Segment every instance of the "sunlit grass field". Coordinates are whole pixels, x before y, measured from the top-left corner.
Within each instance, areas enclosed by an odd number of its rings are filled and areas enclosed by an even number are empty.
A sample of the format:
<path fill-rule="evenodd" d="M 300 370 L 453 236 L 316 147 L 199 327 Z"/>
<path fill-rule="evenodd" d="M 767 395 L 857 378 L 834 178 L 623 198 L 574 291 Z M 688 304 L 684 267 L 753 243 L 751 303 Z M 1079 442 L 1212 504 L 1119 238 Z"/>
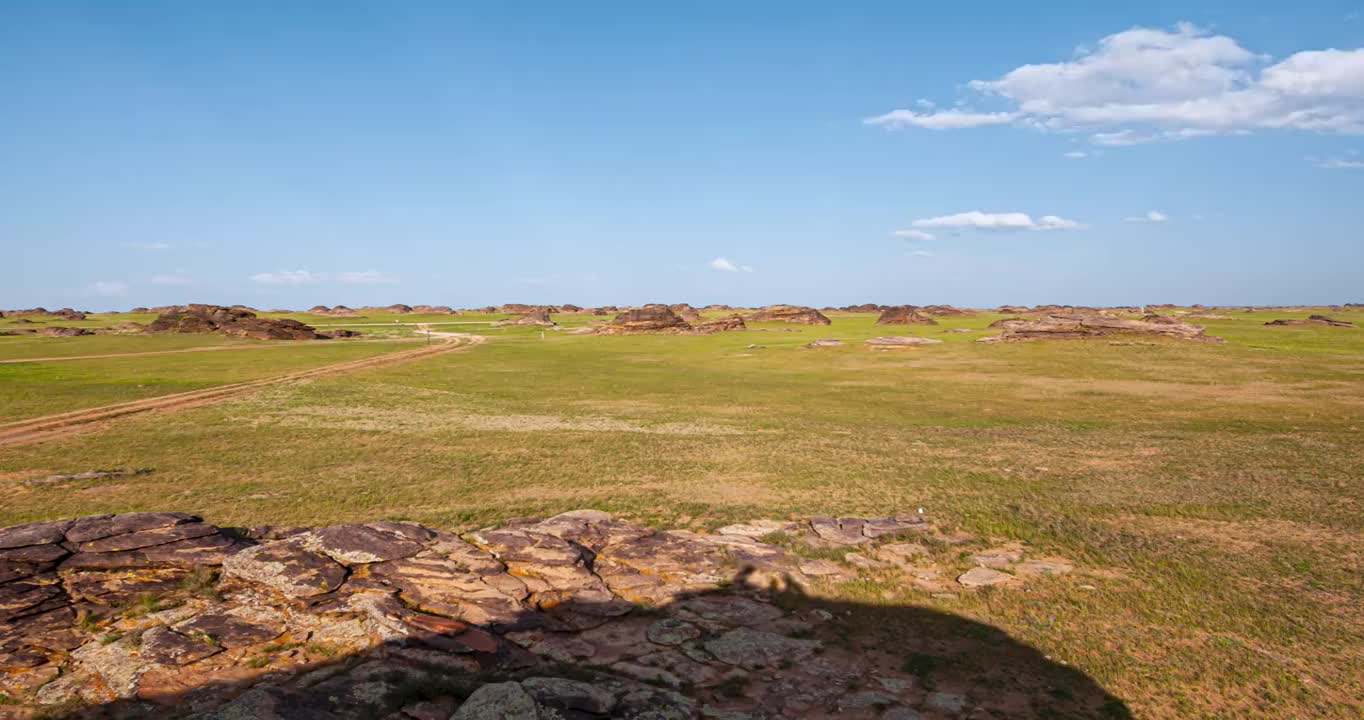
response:
<path fill-rule="evenodd" d="M 858 601 L 930 606 L 990 623 L 1095 677 L 1143 717 L 1361 717 L 1364 680 L 1364 329 L 1315 326 L 1265 327 L 1266 319 L 1307 314 L 1266 311 L 1198 321 L 1227 344 L 1136 338 L 977 344 L 995 314 L 943 319 L 938 326 L 876 327 L 872 315 L 833 314 L 831 327 L 766 325 L 709 336 L 590 336 L 519 327 L 451 326 L 438 329 L 487 335 L 489 343 L 462 352 L 281 387 L 248 398 L 174 413 L 126 418 L 93 432 L 41 444 L 0 449 L 0 524 L 87 513 L 159 509 L 192 510 L 219 524 L 312 524 L 391 517 L 464 530 L 511 516 L 595 507 L 651 523 L 701 529 L 750 518 L 915 511 L 979 535 L 1023 542 L 1074 561 L 1081 570 L 1028 588 L 941 599 L 888 576 L 822 589 Z M 333 342 L 318 347 L 227 351 L 0 365 L 0 416 L 16 418 L 282 372 L 412 345 Z M 0 338 L 0 359 L 232 344 L 220 337 Z M 412 338 L 412 327 L 365 327 L 366 322 L 485 321 L 497 316 L 297 317 L 307 322 Z M 149 476 L 30 487 L 26 478 L 108 467 L 153 467 Z M 911 334 L 943 340 L 940 344 L 876 351 L 861 341 L 882 334 Z M 841 347 L 800 348 L 821 337 L 842 339 Z M 1327 312 L 1364 326 L 1364 311 Z M 561 324 L 586 324 L 591 316 L 562 315 Z"/>

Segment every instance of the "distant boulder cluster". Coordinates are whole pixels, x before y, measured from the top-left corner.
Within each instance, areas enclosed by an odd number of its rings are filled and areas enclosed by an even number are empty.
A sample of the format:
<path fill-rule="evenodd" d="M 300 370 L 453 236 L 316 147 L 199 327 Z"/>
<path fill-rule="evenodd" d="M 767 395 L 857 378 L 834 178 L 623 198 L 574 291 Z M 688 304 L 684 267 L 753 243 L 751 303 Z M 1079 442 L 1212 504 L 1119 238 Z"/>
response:
<path fill-rule="evenodd" d="M 338 318 L 354 318 L 378 315 L 508 315 L 489 324 L 495 327 L 527 326 L 561 330 L 554 315 L 592 316 L 590 323 L 567 330 L 570 334 L 620 335 L 641 333 L 702 334 L 749 329 L 754 323 L 780 323 L 825 326 L 833 324 L 828 314 L 877 314 L 875 326 L 936 326 L 942 318 L 974 317 L 980 311 L 947 305 L 886 305 L 870 303 L 820 308 L 783 304 L 744 309 L 718 303 L 697 308 L 687 303 L 669 304 L 653 303 L 631 307 L 610 305 L 589 307 L 569 303 L 554 305 L 513 303 L 462 310 L 443 305 L 409 305 L 401 303 L 383 306 L 316 305 L 300 313 Z M 1002 305 L 987 311 L 1011 316 L 992 323 L 988 328 L 1000 332 L 977 340 L 983 342 L 1096 337 L 1123 334 L 1142 334 L 1205 341 L 1220 341 L 1189 320 L 1229 320 L 1233 317 L 1215 312 L 1304 311 L 1307 307 L 1257 307 L 1215 308 L 1166 304 L 1108 307 L 1045 304 L 1033 306 Z M 259 317 L 260 310 L 244 305 L 187 305 L 132 308 L 129 313 L 159 315 L 151 324 L 124 322 L 106 328 L 71 327 L 49 324 L 53 320 L 84 320 L 94 313 L 67 308 L 48 310 L 42 307 L 0 311 L 0 317 L 10 321 L 0 335 L 30 335 L 66 337 L 94 334 L 176 333 L 214 333 L 228 336 L 273 340 L 325 339 L 357 336 L 359 332 L 344 329 L 320 330 L 296 319 Z M 1301 317 L 1276 318 L 1263 323 L 1268 326 L 1314 326 L 1354 328 L 1354 323 L 1318 313 Z M 940 341 L 910 336 L 885 336 L 866 341 L 870 345 L 883 348 L 935 344 Z M 824 337 L 807 347 L 837 347 L 842 342 Z M 954 327 L 938 331 L 944 333 L 976 332 L 980 329 Z M 1329 307 L 1340 310 L 1355 309 L 1364 305 L 1353 303 Z M 273 308 L 265 313 L 286 314 L 294 311 Z"/>

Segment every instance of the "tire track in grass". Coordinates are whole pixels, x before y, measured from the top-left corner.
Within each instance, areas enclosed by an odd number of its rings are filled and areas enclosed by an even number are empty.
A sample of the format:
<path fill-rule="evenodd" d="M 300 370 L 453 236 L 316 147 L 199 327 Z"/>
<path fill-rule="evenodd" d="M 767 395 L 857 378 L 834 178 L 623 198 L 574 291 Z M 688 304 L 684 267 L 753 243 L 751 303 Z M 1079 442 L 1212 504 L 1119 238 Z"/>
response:
<path fill-rule="evenodd" d="M 21 445 L 73 434 L 98 423 L 129 415 L 152 411 L 171 411 L 208 404 L 245 395 L 264 388 L 291 382 L 410 361 L 471 347 L 487 341 L 485 336 L 451 333 L 431 333 L 443 342 L 417 349 L 339 363 L 269 378 L 235 383 L 88 409 L 72 411 L 0 424 L 0 447 Z"/>

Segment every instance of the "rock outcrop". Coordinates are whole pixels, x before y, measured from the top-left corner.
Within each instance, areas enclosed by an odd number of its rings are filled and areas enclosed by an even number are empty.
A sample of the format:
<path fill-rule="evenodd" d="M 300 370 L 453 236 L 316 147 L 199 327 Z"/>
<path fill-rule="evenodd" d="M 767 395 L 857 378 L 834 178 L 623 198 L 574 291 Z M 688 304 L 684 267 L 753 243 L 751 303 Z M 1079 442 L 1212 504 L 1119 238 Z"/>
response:
<path fill-rule="evenodd" d="M 93 330 L 88 328 L 65 327 L 59 326 L 47 326 L 38 330 L 38 335 L 49 337 L 71 337 L 95 334 Z"/>
<path fill-rule="evenodd" d="M 741 330 L 748 329 L 742 316 L 735 314 L 730 316 L 708 320 L 703 320 L 693 324 L 693 330 L 698 333 L 707 334 L 718 332 Z"/>
<path fill-rule="evenodd" d="M 667 305 L 653 304 L 623 311 L 616 315 L 609 324 L 602 328 L 601 332 L 607 334 L 634 333 L 639 332 L 686 331 L 691 329 L 690 325 Z"/>
<path fill-rule="evenodd" d="M 949 305 L 930 305 L 922 307 L 922 312 L 935 316 L 974 316 L 973 312 Z"/>
<path fill-rule="evenodd" d="M 1318 314 L 1314 314 L 1305 319 L 1289 318 L 1269 321 L 1263 324 L 1270 326 L 1311 325 L 1326 325 L 1338 327 L 1356 327 L 1354 323 L 1331 318 L 1327 316 Z"/>
<path fill-rule="evenodd" d="M 544 519 L 523 518 L 463 535 L 404 522 L 371 522 L 315 528 L 217 528 L 186 512 L 142 512 L 31 523 L 0 529 L 0 691 L 17 709 L 104 703 L 111 717 L 316 718 L 654 717 L 715 717 L 856 703 L 848 678 L 869 672 L 862 655 L 822 642 L 819 627 L 834 616 L 821 610 L 787 610 L 771 601 L 780 588 L 855 577 L 859 568 L 894 568 L 937 590 L 1024 582 L 1027 576 L 1069 572 L 1063 560 L 1026 559 L 1018 545 L 969 555 L 983 572 L 968 570 L 954 586 L 926 566 L 929 549 L 947 542 L 922 516 L 816 518 L 802 521 L 758 521 L 721 528 L 713 534 L 656 530 L 583 509 Z M 926 699 L 899 664 L 875 670 L 882 678 L 877 711 L 910 718 Z M 758 539 L 773 535 L 846 555 L 846 564 L 813 560 Z M 946 557 L 969 556 L 957 545 Z"/>
<path fill-rule="evenodd" d="M 933 344 L 941 344 L 943 341 L 936 339 L 926 338 L 911 336 L 881 336 L 865 340 L 866 344 L 877 347 L 903 347 L 916 345 Z"/>
<path fill-rule="evenodd" d="M 1211 342 L 1223 342 L 1220 338 L 1206 335 L 1202 326 L 1194 325 L 1170 316 L 1148 315 L 1141 320 L 1121 318 L 1105 315 L 1049 315 L 1035 320 L 1013 318 L 996 321 L 989 326 L 1004 330 L 998 335 L 980 338 L 977 342 L 990 342 L 1037 339 L 1056 339 L 1098 337 L 1114 335 L 1150 335 Z"/>
<path fill-rule="evenodd" d="M 936 325 L 937 321 L 922 312 L 919 307 L 908 305 L 902 305 L 886 308 L 879 316 L 875 324 L 880 325 L 896 325 L 921 324 Z"/>
<path fill-rule="evenodd" d="M 299 340 L 324 338 L 311 327 L 296 320 L 259 318 L 251 311 L 243 309 L 201 304 L 193 304 L 184 306 L 176 306 L 162 312 L 160 316 L 146 327 L 149 333 L 216 333 L 229 336 L 271 340 Z"/>
<path fill-rule="evenodd" d="M 551 319 L 548 311 L 543 309 L 529 310 L 523 314 L 492 323 L 493 326 L 528 325 L 547 327 L 551 327 L 557 324 Z"/>
<path fill-rule="evenodd" d="M 772 322 L 776 321 L 801 324 L 820 325 L 828 325 L 832 322 L 816 309 L 802 306 L 784 305 L 768 305 L 744 317 L 747 322 Z"/>
<path fill-rule="evenodd" d="M 19 317 L 33 316 L 57 318 L 69 320 L 84 320 L 87 316 L 87 312 L 74 310 L 70 308 L 62 308 L 53 312 L 42 307 L 37 308 L 6 310 L 0 317 L 14 318 Z"/>

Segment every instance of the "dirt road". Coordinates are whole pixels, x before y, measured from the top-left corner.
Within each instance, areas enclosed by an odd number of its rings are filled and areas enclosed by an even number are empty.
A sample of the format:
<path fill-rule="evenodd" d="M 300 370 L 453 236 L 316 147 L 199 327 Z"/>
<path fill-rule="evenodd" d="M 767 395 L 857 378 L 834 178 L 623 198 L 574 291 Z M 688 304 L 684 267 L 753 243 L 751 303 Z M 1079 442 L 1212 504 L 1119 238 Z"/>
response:
<path fill-rule="evenodd" d="M 416 349 L 320 367 L 270 378 L 231 384 L 100 407 L 4 423 L 0 423 L 0 447 L 20 445 L 72 434 L 97 423 L 140 412 L 175 410 L 202 405 L 245 395 L 260 389 L 285 383 L 420 359 L 429 356 L 464 349 L 484 342 L 486 337 L 459 333 L 432 333 L 432 338 L 439 338 L 442 342 Z"/>

